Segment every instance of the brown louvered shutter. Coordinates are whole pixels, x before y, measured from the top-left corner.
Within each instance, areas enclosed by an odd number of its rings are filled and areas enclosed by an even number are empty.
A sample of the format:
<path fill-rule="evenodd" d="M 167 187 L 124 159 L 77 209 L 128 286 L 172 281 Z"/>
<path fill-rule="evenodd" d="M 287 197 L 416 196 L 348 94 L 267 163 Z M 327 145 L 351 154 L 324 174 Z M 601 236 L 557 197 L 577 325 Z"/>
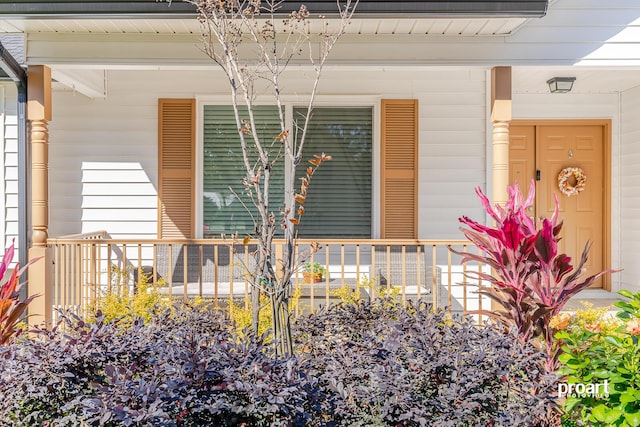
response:
<path fill-rule="evenodd" d="M 381 225 L 382 238 L 392 239 L 396 238 L 412 239 L 417 238 L 418 159 L 418 100 L 402 99 L 400 100 L 382 100 L 381 107 L 381 143 L 382 147 L 381 201 L 382 208 L 381 217 Z"/>
<path fill-rule="evenodd" d="M 158 174 L 159 178 L 158 233 L 159 238 L 176 239 L 194 237 L 194 216 L 195 178 L 194 174 L 195 128 L 195 111 L 196 105 L 194 99 L 159 99 L 159 163 Z"/>

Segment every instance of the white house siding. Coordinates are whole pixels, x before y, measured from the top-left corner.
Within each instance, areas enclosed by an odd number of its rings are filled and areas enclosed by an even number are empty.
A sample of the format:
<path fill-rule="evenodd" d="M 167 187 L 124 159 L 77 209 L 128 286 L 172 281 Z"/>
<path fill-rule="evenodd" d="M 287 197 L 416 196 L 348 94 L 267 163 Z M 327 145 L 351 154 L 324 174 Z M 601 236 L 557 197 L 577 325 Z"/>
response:
<path fill-rule="evenodd" d="M 108 99 L 90 99 L 72 92 L 53 92 L 53 119 L 50 124 L 49 170 L 50 180 L 50 237 L 72 234 L 106 230 L 116 237 L 155 237 L 156 227 L 157 193 L 155 189 L 157 172 L 156 137 L 157 130 L 156 102 L 151 96 L 141 96 L 141 92 L 114 85 Z"/>
<path fill-rule="evenodd" d="M 50 236 L 56 236 L 107 229 L 113 237 L 156 237 L 157 227 L 157 99 L 165 97 L 227 100 L 227 84 L 222 75 L 212 71 L 107 71 L 107 99 L 90 99 L 70 91 L 54 91 L 54 110 L 50 130 Z M 370 102 L 377 105 L 382 98 L 418 98 L 420 107 L 419 186 L 419 238 L 461 238 L 457 218 L 463 214 L 478 218 L 484 217 L 473 191 L 473 187 L 486 184 L 486 69 L 402 67 L 389 69 L 353 67 L 344 69 L 328 68 L 323 77 L 320 102 L 343 104 Z M 305 77 L 302 72 L 292 72 L 284 88 L 288 96 L 305 91 Z M 379 181 L 374 177 L 374 223 L 379 211 Z M 377 176 L 379 168 L 379 153 L 375 152 L 374 170 Z"/>
<path fill-rule="evenodd" d="M 422 78 L 414 82 L 414 96 L 420 100 L 420 135 L 419 160 L 420 180 L 419 203 L 419 237 L 436 239 L 463 238 L 459 228 L 458 218 L 463 215 L 482 221 L 484 214 L 473 188 L 480 185 L 486 192 L 486 134 L 487 130 L 486 111 L 486 72 L 482 69 L 451 69 L 415 73 Z"/>
<path fill-rule="evenodd" d="M 621 166 L 620 107 L 618 94 L 531 94 L 515 93 L 513 97 L 513 119 L 531 120 L 536 119 L 612 119 L 611 150 L 611 169 L 612 173 L 611 182 L 611 236 L 612 246 L 611 263 L 613 268 L 625 267 L 625 262 L 621 257 L 621 235 L 620 231 L 621 217 L 620 190 Z M 622 276 L 618 274 L 612 277 L 613 290 L 619 289 L 621 284 Z"/>
<path fill-rule="evenodd" d="M 3 213 L 4 222 L 0 228 L 0 241 L 3 245 L 0 251 L 4 254 L 4 249 L 9 246 L 15 237 L 16 251 L 19 246 L 18 237 L 18 148 L 17 139 L 18 135 L 17 108 L 17 88 L 13 82 L 1 82 L 0 87 L 0 141 L 2 141 L 2 155 L 0 159 L 0 169 L 3 173 L 0 177 L 4 191 L 0 201 L 0 207 Z"/>
<path fill-rule="evenodd" d="M 640 291 L 640 237 L 640 169 L 638 165 L 640 161 L 640 116 L 640 88 L 638 87 L 622 94 L 621 98 L 622 112 L 621 124 L 620 187 L 620 197 L 622 217 L 620 223 L 622 231 L 618 246 L 621 252 L 621 266 L 625 269 L 617 275 L 621 278 L 622 288 L 633 288 Z"/>

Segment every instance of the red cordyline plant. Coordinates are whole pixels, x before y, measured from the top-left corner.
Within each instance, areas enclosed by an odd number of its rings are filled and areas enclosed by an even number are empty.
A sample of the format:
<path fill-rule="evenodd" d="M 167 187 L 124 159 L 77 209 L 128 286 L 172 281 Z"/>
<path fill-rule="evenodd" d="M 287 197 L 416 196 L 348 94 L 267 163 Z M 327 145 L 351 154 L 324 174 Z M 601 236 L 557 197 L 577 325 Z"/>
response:
<path fill-rule="evenodd" d="M 20 301 L 20 291 L 23 285 L 19 280 L 24 271 L 30 264 L 37 260 L 32 260 L 25 266 L 21 270 L 18 264 L 8 277 L 0 285 L 0 346 L 8 344 L 14 338 L 17 333 L 20 320 L 28 305 L 37 295 L 30 296 L 24 300 Z M 0 265 L 0 278 L 4 279 L 6 273 L 14 257 L 14 244 L 13 241 L 11 245 L 7 250 Z"/>
<path fill-rule="evenodd" d="M 529 192 L 525 200 L 517 183 L 508 188 L 509 198 L 504 207 L 498 205 L 492 207 L 487 197 L 480 188 L 476 188 L 476 193 L 485 209 L 495 222 L 495 227 L 485 226 L 467 217 L 460 217 L 459 221 L 470 228 L 460 227 L 467 238 L 481 250 L 482 254 L 462 253 L 453 251 L 463 256 L 463 263 L 474 261 L 487 264 L 492 268 L 492 273 L 468 272 L 470 276 L 488 282 L 489 286 L 480 287 L 479 293 L 490 298 L 501 307 L 495 311 L 480 310 L 474 313 L 488 316 L 508 326 L 515 326 L 522 341 L 531 341 L 541 346 L 547 355 L 547 369 L 554 372 L 558 366 L 557 359 L 559 348 L 555 345 L 554 330 L 549 324 L 552 317 L 558 314 L 570 298 L 603 275 L 615 271 L 608 270 L 583 278 L 590 245 L 586 244 L 578 264 L 574 268 L 568 255 L 558 253 L 558 244 L 562 223 L 558 218 L 559 204 L 556 196 L 554 213 L 550 219 L 545 218 L 534 221 L 527 213 L 527 209 L 533 205 L 536 186 L 532 180 Z"/>

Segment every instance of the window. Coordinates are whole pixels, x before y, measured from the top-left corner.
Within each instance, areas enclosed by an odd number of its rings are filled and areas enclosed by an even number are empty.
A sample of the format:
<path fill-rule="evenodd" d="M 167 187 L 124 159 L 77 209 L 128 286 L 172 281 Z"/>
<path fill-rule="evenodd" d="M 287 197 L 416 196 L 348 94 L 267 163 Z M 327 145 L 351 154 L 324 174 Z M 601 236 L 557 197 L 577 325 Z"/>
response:
<path fill-rule="evenodd" d="M 303 176 L 309 159 L 315 154 L 325 153 L 332 156 L 332 161 L 323 164 L 318 170 L 311 183 L 305 206 L 305 212 L 299 230 L 299 237 L 367 238 L 371 237 L 372 176 L 372 108 L 329 108 L 321 107 L 313 110 L 304 148 L 303 161 L 297 171 L 298 177 Z M 295 108 L 293 112 L 294 122 L 302 121 L 306 110 Z"/>
<path fill-rule="evenodd" d="M 306 211 L 299 231 L 299 237 L 322 237 L 371 238 L 372 170 L 372 108 L 326 107 L 316 107 L 313 111 L 307 134 L 302 162 L 298 167 L 297 176 L 304 174 L 308 159 L 323 152 L 332 156 L 333 160 L 322 165 L 312 181 L 305 206 Z M 204 107 L 203 174 L 203 220 L 205 237 L 237 232 L 241 235 L 253 233 L 253 221 L 250 213 L 234 194 L 240 195 L 248 208 L 255 212 L 251 202 L 247 199 L 242 181 L 246 174 L 232 107 L 208 105 Z M 265 106 L 255 108 L 259 134 L 267 142 L 280 133 L 276 107 Z M 283 205 L 284 165 L 274 168 L 272 177 L 270 210 L 277 214 Z M 300 121 L 305 108 L 292 108 L 294 137 L 299 137 L 299 129 L 295 124 Z"/>
<path fill-rule="evenodd" d="M 254 233 L 254 223 L 252 217 L 258 212 L 251 202 L 242 181 L 247 175 L 232 106 L 206 105 L 204 109 L 203 168 L 203 237 L 218 237 L 223 233 L 229 235 L 236 232 L 241 236 Z M 276 107 L 264 106 L 256 106 L 254 110 L 258 134 L 262 141 L 271 141 L 275 135 L 281 134 Z M 270 192 L 270 209 L 277 213 L 283 205 L 284 169 L 283 164 L 279 167 L 274 168 L 271 179 Z M 256 152 L 250 152 L 249 156 L 252 163 L 257 160 Z M 247 134 L 247 143 L 251 148 L 251 137 Z"/>

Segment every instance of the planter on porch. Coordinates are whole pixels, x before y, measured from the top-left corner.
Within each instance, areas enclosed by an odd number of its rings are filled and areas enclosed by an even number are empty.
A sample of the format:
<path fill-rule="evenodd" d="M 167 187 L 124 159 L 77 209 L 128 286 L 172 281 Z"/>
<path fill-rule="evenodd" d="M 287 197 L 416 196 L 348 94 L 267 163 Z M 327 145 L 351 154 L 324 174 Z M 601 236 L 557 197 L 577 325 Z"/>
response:
<path fill-rule="evenodd" d="M 317 273 L 303 272 L 303 279 L 304 283 L 315 283 L 322 282 L 323 278 L 323 277 L 322 273 Z"/>
<path fill-rule="evenodd" d="M 322 281 L 325 273 L 326 275 L 326 268 L 320 264 L 316 262 L 312 262 L 308 261 L 302 265 L 302 271 L 304 283 L 317 283 Z"/>

